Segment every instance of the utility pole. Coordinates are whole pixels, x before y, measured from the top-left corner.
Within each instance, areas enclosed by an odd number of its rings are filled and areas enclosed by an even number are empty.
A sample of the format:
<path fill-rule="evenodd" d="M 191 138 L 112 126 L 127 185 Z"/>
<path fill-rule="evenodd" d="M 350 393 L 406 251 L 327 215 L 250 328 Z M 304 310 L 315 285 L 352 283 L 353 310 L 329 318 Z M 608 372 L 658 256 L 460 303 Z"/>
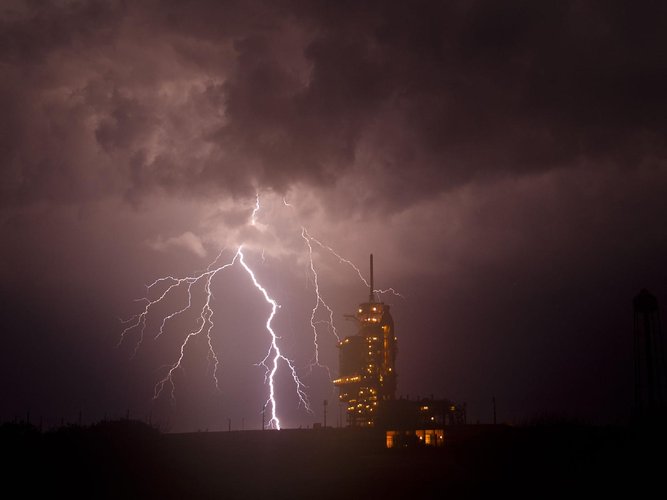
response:
<path fill-rule="evenodd" d="M 327 409 L 328 401 L 326 400 L 325 399 L 323 403 L 324 413 L 323 420 L 324 428 L 326 428 L 327 424 Z"/>
<path fill-rule="evenodd" d="M 339 428 L 343 427 L 343 406 L 339 400 L 338 403 L 338 428 L 341 429 Z"/>
<path fill-rule="evenodd" d="M 338 418 L 338 426 L 340 429 L 343 425 L 342 420 L 342 405 L 339 401 L 338 409 L 339 407 Z"/>

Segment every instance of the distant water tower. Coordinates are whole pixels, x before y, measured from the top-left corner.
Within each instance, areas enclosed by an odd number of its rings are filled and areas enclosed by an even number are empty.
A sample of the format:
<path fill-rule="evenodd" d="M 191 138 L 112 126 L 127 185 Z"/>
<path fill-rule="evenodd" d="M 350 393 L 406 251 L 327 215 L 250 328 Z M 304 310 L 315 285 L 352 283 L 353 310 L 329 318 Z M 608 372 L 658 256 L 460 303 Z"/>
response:
<path fill-rule="evenodd" d="M 635 409 L 640 416 L 650 416 L 665 410 L 666 394 L 665 362 L 658 303 L 655 297 L 644 288 L 633 300 L 634 312 L 634 347 L 635 369 Z"/>

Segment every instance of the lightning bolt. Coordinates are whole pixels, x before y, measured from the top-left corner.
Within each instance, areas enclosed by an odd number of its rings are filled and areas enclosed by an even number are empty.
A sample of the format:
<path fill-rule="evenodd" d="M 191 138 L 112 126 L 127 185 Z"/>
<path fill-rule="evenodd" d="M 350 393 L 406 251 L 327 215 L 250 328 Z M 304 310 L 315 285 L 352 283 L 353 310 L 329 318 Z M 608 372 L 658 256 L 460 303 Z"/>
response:
<path fill-rule="evenodd" d="M 180 286 L 183 282 L 187 282 L 191 285 L 193 279 L 178 279 L 171 276 L 167 276 L 158 279 L 146 287 L 147 295 L 150 294 L 151 290 L 159 284 L 165 281 L 170 281 L 172 282 L 157 299 L 151 300 L 146 297 L 136 300 L 146 303 L 144 310 L 139 315 L 135 315 L 124 323 L 129 323 L 133 320 L 137 320 L 121 332 L 120 338 L 117 346 L 120 346 L 128 333 L 138 327 L 140 327 L 140 335 L 134 349 L 133 356 L 135 356 L 144 339 L 145 330 L 147 317 L 150 310 L 153 306 L 159 303 L 174 289 Z M 178 313 L 175 313 L 171 316 L 174 316 Z M 163 324 L 166 320 L 166 317 Z"/>
<path fill-rule="evenodd" d="M 268 396 L 265 403 L 270 409 L 271 417 L 268 424 L 270 428 L 281 429 L 281 424 L 278 415 L 278 407 L 275 378 L 281 365 L 285 365 L 291 374 L 299 404 L 312 413 L 305 385 L 299 378 L 294 362 L 282 353 L 279 344 L 280 337 L 275 331 L 272 324 L 281 306 L 261 283 L 248 263 L 244 250 L 244 244 L 240 244 L 230 261 L 220 264 L 225 248 L 223 248 L 205 270 L 180 278 L 170 275 L 159 278 L 146 286 L 146 296 L 137 300 L 145 303 L 140 313 L 123 322 L 126 326 L 121 333 L 118 346 L 122 344 L 131 332 L 138 330 L 138 337 L 132 354 L 134 358 L 144 341 L 147 319 L 152 310 L 183 286 L 187 294 L 187 301 L 182 307 L 164 316 L 154 337 L 154 341 L 163 335 L 170 321 L 193 308 L 193 293 L 201 288 L 204 295 L 203 305 L 199 309 L 194 329 L 188 332 L 181 344 L 175 361 L 166 366 L 167 372 L 154 386 L 153 400 L 158 399 L 168 386 L 171 400 L 175 401 L 175 375 L 180 369 L 188 346 L 194 337 L 203 335 L 208 343 L 207 358 L 213 361 L 212 375 L 216 388 L 220 390 L 218 375 L 220 362 L 215 350 L 212 338 L 214 310 L 212 306 L 213 295 L 211 287 L 214 279 L 219 273 L 238 264 L 248 275 L 252 283 L 270 307 L 270 312 L 264 325 L 269 336 L 269 345 L 266 355 L 257 365 L 265 368 L 264 382 L 268 385 Z M 365 285 L 370 286 L 356 265 L 310 234 L 305 227 L 301 225 L 301 237 L 307 250 L 309 272 L 312 277 L 315 299 L 310 318 L 310 324 L 313 334 L 313 356 L 309 368 L 319 367 L 325 369 L 331 378 L 330 368 L 320 362 L 319 327 L 324 324 L 331 334 L 340 342 L 333 318 L 334 312 L 325 300 L 320 290 L 319 277 L 315 266 L 313 243 L 332 254 L 342 263 L 351 267 Z M 259 192 L 248 223 L 262 232 L 268 227 L 258 222 L 257 215 L 261 208 Z M 392 288 L 374 291 L 377 293 L 390 293 L 404 297 Z M 283 197 L 284 207 L 295 208 Z M 321 309 L 326 319 L 316 320 Z M 261 259 L 265 263 L 265 252 L 262 248 Z"/>
<path fill-rule="evenodd" d="M 314 359 L 311 365 L 321 367 L 326 369 L 331 380 L 331 374 L 329 368 L 325 365 L 321 364 L 319 358 L 319 349 L 317 324 L 326 324 L 335 337 L 340 343 L 340 338 L 336 330 L 333 319 L 333 311 L 322 297 L 319 287 L 319 278 L 314 266 L 313 255 L 313 251 L 311 243 L 311 238 L 306 229 L 302 226 L 301 231 L 301 235 L 308 249 L 309 266 L 313 277 L 314 290 L 316 297 L 316 301 L 311 313 L 310 324 L 313 332 L 314 354 Z M 328 313 L 328 321 L 316 321 L 316 316 L 320 305 L 325 308 Z"/>
<path fill-rule="evenodd" d="M 206 271 L 196 276 L 177 279 L 172 277 L 176 282 L 169 287 L 153 304 L 163 299 L 172 288 L 186 283 L 188 292 L 188 304 L 180 310 L 165 317 L 155 338 L 159 337 L 162 333 L 165 325 L 168 320 L 190 309 L 192 305 L 192 297 L 191 290 L 193 285 L 203 279 L 204 284 L 205 301 L 197 321 L 201 323 L 198 329 L 189 332 L 180 347 L 180 354 L 176 362 L 172 364 L 164 378 L 158 381 L 154 389 L 154 399 L 158 398 L 167 384 L 171 386 L 171 398 L 175 401 L 175 386 L 173 378 L 175 371 L 180 368 L 185 354 L 185 348 L 191 339 L 205 331 L 208 348 L 208 354 L 214 361 L 213 376 L 216 387 L 219 391 L 219 380 L 217 376 L 219 361 L 212 344 L 211 331 L 214 326 L 213 319 L 213 310 L 210 305 L 213 295 L 211 291 L 211 281 L 219 272 L 232 266 L 240 256 L 241 248 L 239 248 L 231 262 L 213 269 L 209 266 Z M 146 314 L 150 303 L 142 314 Z M 220 254 L 214 262 L 219 260 Z M 144 320 L 142 327 L 146 325 Z"/>
<path fill-rule="evenodd" d="M 338 259 L 340 263 L 348 264 L 357 274 L 366 287 L 369 287 L 370 285 L 357 266 L 351 261 L 341 256 L 331 247 L 323 243 L 315 237 L 311 236 L 306 232 L 307 239 L 315 243 L 322 248 L 328 251 Z M 390 293 L 401 298 L 405 298 L 402 294 L 398 292 L 392 287 L 385 289 L 374 289 L 373 292 L 379 294 L 383 294 Z"/>
<path fill-rule="evenodd" d="M 251 269 L 247 264 L 242 253 L 242 247 L 240 247 L 238 253 L 240 256 L 239 262 L 249 275 L 255 287 L 260 291 L 267 303 L 271 304 L 271 312 L 266 322 L 266 328 L 271 337 L 271 344 L 268 353 L 261 363 L 267 370 L 267 377 L 270 389 L 267 404 L 270 404 L 271 410 L 271 418 L 269 422 L 269 426 L 280 430 L 280 423 L 277 415 L 274 378 L 278 368 L 278 364 L 280 360 L 284 361 L 290 369 L 295 383 L 297 395 L 300 401 L 309 412 L 312 411 L 309 404 L 304 385 L 298 378 L 294 364 L 286 357 L 281 353 L 277 341 L 278 337 L 273 329 L 271 324 L 279 306 L 277 302 L 269 296 L 268 292 L 258 281 L 255 275 Z M 271 358 L 270 365 L 265 364 Z"/>
<path fill-rule="evenodd" d="M 255 206 L 251 215 L 251 226 L 255 226 L 257 222 L 256 220 L 256 216 L 260 209 L 260 200 L 259 193 L 256 193 L 256 199 Z"/>

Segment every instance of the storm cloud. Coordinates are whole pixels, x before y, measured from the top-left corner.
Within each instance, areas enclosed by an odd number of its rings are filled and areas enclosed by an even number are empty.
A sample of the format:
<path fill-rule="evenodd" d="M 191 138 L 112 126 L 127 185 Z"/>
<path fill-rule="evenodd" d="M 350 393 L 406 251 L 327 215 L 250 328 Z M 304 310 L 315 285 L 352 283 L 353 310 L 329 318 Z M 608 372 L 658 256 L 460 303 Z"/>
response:
<path fill-rule="evenodd" d="M 613 2 L 422 2 L 415 4 L 376 2 L 139 2 L 41 2 L 5 8 L 2 21 L 3 105 L 2 161 L 7 173 L 3 191 L 5 205 L 45 199 L 61 200 L 120 194 L 136 200 L 155 190 L 195 196 L 220 193 L 249 197 L 257 188 L 285 192 L 293 183 L 330 187 L 347 174 L 361 176 L 376 202 L 400 206 L 479 178 L 528 174 L 558 168 L 576 168 L 586 163 L 634 168 L 664 160 L 666 54 L 657 48 L 665 45 L 664 7 L 647 2 L 639 6 Z"/>

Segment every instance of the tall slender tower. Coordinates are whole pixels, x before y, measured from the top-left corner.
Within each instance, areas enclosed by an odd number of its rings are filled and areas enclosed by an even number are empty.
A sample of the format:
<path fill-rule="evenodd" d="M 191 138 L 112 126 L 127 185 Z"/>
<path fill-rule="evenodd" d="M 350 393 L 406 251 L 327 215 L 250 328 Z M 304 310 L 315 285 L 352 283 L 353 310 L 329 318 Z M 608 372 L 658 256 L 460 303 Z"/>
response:
<path fill-rule="evenodd" d="M 657 299 L 644 288 L 634 299 L 634 344 L 635 366 L 635 407 L 639 415 L 644 416 L 654 415 L 658 412 L 664 411 L 667 400 L 667 385 L 663 344 Z"/>
<path fill-rule="evenodd" d="M 375 424 L 375 416 L 383 401 L 395 399 L 396 383 L 395 361 L 397 352 L 397 340 L 394 333 L 394 324 L 389 305 L 377 300 L 374 287 L 373 262 L 373 255 L 370 254 L 370 286 L 368 302 L 360 303 L 354 316 L 358 326 L 357 334 L 346 338 L 338 344 L 339 350 L 339 378 L 333 381 L 339 389 L 339 401 L 347 403 L 348 425 L 370 427 Z"/>

